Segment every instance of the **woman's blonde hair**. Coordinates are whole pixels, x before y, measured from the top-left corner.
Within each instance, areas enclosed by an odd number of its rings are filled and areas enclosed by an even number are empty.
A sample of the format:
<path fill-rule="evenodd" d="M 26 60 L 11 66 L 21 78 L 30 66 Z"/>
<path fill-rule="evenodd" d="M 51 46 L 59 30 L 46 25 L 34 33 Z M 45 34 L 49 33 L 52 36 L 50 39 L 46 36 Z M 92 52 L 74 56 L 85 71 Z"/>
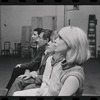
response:
<path fill-rule="evenodd" d="M 69 48 L 66 55 L 66 59 L 68 64 L 77 63 L 77 64 L 81 64 L 90 58 L 90 54 L 89 45 L 86 33 L 81 29 L 79 27 L 69 26 L 67 27 L 65 27 L 60 30 L 58 34 L 62 37 L 63 40 L 67 43 Z"/>

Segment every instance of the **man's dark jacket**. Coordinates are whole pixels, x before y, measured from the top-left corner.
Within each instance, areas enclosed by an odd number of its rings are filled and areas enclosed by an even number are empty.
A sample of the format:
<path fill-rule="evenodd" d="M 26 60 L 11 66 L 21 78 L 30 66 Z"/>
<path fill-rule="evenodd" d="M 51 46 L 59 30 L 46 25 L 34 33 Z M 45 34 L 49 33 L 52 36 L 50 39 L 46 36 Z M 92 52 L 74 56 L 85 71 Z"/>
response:
<path fill-rule="evenodd" d="M 10 80 L 7 85 L 6 88 L 9 89 L 10 89 L 11 86 L 15 80 L 18 76 L 24 74 L 25 70 L 27 69 L 31 71 L 37 71 L 39 68 L 41 62 L 42 56 L 43 55 L 47 44 L 44 45 L 38 48 L 36 55 L 36 56 L 31 62 L 27 63 L 25 63 L 21 64 L 21 65 L 20 69 L 18 66 L 18 68 L 14 68 L 14 69 L 11 76 Z"/>
<path fill-rule="evenodd" d="M 38 48 L 36 55 L 36 56 L 32 61 L 27 63 L 21 64 L 21 67 L 25 69 L 29 69 L 31 71 L 37 71 L 39 68 L 41 62 L 42 56 L 43 55 L 45 50 L 46 44 Z"/>

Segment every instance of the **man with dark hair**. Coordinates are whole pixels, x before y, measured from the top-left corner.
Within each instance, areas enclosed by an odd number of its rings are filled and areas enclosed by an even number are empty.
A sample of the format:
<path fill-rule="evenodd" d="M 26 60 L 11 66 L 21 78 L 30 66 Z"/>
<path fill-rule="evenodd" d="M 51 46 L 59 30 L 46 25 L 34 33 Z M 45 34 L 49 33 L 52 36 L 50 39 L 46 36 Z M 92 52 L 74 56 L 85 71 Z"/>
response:
<path fill-rule="evenodd" d="M 7 85 L 6 88 L 9 90 L 11 86 L 14 81 L 19 75 L 24 74 L 25 70 L 28 69 L 31 71 L 35 70 L 39 70 L 38 69 L 40 65 L 41 59 L 44 52 L 45 51 L 46 43 L 43 45 L 38 47 L 36 55 L 34 59 L 31 60 L 33 61 L 26 63 L 16 65 L 12 73 L 10 80 Z M 36 40 L 35 40 L 36 42 L 39 36 L 43 30 L 42 28 L 36 28 L 33 32 L 32 38 L 35 39 L 36 38 Z"/>
<path fill-rule="evenodd" d="M 36 41 L 38 37 L 43 29 L 41 28 L 37 28 L 31 31 L 31 33 L 32 35 L 30 43 L 29 41 L 27 41 L 22 45 L 21 54 L 22 57 L 31 57 L 32 59 L 36 57 L 37 47 L 37 42 Z"/>
<path fill-rule="evenodd" d="M 32 41 L 35 42 L 36 42 L 36 41 L 38 37 L 38 36 L 42 33 L 40 32 L 44 30 L 41 28 L 37 28 L 31 31 L 32 33 Z"/>
<path fill-rule="evenodd" d="M 34 83 L 34 77 L 33 79 L 30 75 L 30 71 L 37 71 L 39 69 L 39 65 L 38 68 L 35 63 L 34 65 L 31 63 L 27 63 L 29 64 L 22 64 L 22 68 L 25 68 L 26 69 L 25 74 L 21 75 L 17 78 L 12 86 L 9 90 L 7 95 L 9 96 L 13 95 L 11 94 L 17 90 L 21 90 L 24 89 L 27 85 L 32 83 L 33 81 Z M 47 43 L 50 41 L 50 36 L 51 38 L 52 31 L 48 30 L 44 30 L 40 32 L 42 33 L 40 34 L 38 39 L 37 40 L 37 41 L 39 45 L 37 46 L 39 46 L 38 48 L 38 50 L 40 46 L 41 48 L 44 44 L 46 48 Z M 38 58 L 37 60 L 34 62 L 37 62 Z M 42 63 L 41 60 L 40 63 Z M 44 64 L 40 65 L 43 66 L 43 65 Z M 33 67 L 30 67 L 31 66 Z"/>

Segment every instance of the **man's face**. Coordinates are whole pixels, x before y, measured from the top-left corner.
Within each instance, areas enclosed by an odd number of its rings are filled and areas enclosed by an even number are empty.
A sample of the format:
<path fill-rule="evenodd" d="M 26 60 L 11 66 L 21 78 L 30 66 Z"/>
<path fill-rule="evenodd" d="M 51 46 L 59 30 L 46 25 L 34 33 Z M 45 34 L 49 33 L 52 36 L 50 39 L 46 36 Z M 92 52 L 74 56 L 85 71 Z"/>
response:
<path fill-rule="evenodd" d="M 37 40 L 39 36 L 37 31 L 32 31 L 33 35 L 32 33 L 32 38 L 33 42 L 37 41 Z"/>
<path fill-rule="evenodd" d="M 47 43 L 47 40 L 44 40 L 43 37 L 44 32 L 40 33 L 40 34 L 37 40 L 37 41 L 39 45 L 40 46 L 41 46 Z"/>

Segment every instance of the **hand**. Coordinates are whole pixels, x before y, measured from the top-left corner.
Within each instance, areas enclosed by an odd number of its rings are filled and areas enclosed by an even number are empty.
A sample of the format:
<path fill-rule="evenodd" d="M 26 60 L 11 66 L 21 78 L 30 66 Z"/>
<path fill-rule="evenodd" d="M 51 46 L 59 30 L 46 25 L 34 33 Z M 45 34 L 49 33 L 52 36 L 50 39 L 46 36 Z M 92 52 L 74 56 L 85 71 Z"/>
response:
<path fill-rule="evenodd" d="M 37 72 L 36 71 L 33 71 L 31 72 L 30 73 L 33 78 L 36 78 L 37 74 Z"/>
<path fill-rule="evenodd" d="M 19 76 L 17 77 L 19 78 L 25 78 L 27 76 L 24 74 Z"/>
<path fill-rule="evenodd" d="M 26 80 L 27 78 L 28 80 L 31 76 L 31 74 L 30 73 L 26 73 L 28 74 L 25 74 L 18 76 L 18 78 L 22 78 Z"/>
<path fill-rule="evenodd" d="M 30 70 L 26 69 L 24 73 L 25 74 L 29 74 L 30 72 Z"/>
<path fill-rule="evenodd" d="M 26 75 L 27 76 L 23 78 L 26 80 L 28 79 L 33 76 L 29 73 L 24 75 Z"/>
<path fill-rule="evenodd" d="M 21 64 L 18 64 L 14 67 L 16 68 L 20 68 L 21 66 Z"/>

